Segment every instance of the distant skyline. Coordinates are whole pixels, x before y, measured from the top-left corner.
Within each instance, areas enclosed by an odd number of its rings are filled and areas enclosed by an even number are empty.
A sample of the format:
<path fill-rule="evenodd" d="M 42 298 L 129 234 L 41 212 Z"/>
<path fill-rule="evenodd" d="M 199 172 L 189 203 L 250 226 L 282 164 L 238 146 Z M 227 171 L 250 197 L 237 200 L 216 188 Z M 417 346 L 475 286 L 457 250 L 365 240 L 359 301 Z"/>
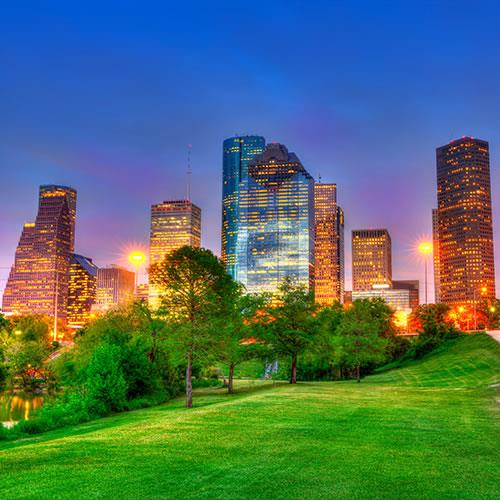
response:
<path fill-rule="evenodd" d="M 413 250 L 420 239 L 432 237 L 432 210 L 436 205 L 436 148 L 464 135 L 485 139 L 490 145 L 497 290 L 500 285 L 500 190 L 497 169 L 500 162 L 500 81 L 498 24 L 500 5 L 492 1 L 389 2 L 258 2 L 197 2 L 142 6 L 129 2 L 93 2 L 77 5 L 54 1 L 49 11 L 36 2 L 3 5 L 0 27 L 0 295 L 4 287 L 24 223 L 35 219 L 40 184 L 65 184 L 78 190 L 75 252 L 91 258 L 99 267 L 114 263 L 127 265 L 125 251 L 138 243 L 148 250 L 151 204 L 186 197 L 187 147 L 192 144 L 192 201 L 202 209 L 202 245 L 220 254 L 223 140 L 237 134 L 257 134 L 286 145 L 315 178 L 338 184 L 338 203 L 345 211 L 346 289 L 351 289 L 351 259 L 350 236 L 352 229 L 387 228 L 392 240 L 394 280 L 419 279 L 423 290 L 423 263 Z"/>

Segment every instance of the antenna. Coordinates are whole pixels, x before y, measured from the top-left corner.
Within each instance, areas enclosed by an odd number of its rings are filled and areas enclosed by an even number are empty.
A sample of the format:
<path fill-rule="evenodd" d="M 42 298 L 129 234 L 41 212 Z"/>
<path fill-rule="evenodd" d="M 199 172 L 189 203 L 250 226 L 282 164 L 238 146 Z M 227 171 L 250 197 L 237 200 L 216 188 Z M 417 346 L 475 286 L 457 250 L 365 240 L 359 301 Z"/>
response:
<path fill-rule="evenodd" d="M 321 184 L 322 180 L 321 173 L 319 173 L 318 176 L 318 183 Z"/>
<path fill-rule="evenodd" d="M 192 145 L 188 143 L 187 169 L 187 200 L 191 202 L 191 176 L 192 172 L 191 167 L 191 153 Z"/>

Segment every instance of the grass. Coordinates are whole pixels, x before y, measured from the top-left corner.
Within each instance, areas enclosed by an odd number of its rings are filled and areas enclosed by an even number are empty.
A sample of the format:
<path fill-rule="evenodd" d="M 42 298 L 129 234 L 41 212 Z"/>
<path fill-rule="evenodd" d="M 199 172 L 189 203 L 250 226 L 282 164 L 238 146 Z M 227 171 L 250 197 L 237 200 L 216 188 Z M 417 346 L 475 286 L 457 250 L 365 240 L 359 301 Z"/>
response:
<path fill-rule="evenodd" d="M 0 444 L 0 498 L 162 498 L 499 498 L 498 474 L 500 451 L 495 413 L 495 378 L 499 371 L 500 347 L 484 334 L 457 340 L 438 353 L 402 368 L 368 377 L 360 385 L 354 382 L 283 384 L 245 382 L 233 397 L 213 388 L 199 392 L 193 410 L 186 410 L 179 399 L 154 408 L 131 412 L 24 440 Z"/>

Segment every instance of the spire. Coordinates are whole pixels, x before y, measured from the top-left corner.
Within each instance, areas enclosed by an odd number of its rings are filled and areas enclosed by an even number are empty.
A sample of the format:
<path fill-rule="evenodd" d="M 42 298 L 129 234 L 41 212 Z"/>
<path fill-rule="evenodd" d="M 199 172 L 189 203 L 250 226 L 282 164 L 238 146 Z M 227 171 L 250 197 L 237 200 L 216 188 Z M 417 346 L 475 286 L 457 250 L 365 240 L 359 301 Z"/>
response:
<path fill-rule="evenodd" d="M 191 153 L 192 145 L 188 143 L 187 168 L 187 200 L 191 202 L 191 176 L 192 172 L 191 167 Z"/>

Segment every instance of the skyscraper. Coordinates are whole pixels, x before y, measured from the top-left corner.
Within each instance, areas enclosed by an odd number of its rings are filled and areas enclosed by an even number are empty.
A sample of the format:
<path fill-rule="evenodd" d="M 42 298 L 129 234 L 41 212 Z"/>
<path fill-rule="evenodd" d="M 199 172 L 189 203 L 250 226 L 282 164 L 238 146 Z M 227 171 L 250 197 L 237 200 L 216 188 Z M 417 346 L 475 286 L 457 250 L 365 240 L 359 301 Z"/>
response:
<path fill-rule="evenodd" d="M 150 252 L 150 265 L 154 265 L 162 262 L 169 253 L 181 247 L 186 245 L 194 247 L 200 247 L 201 243 L 201 209 L 188 200 L 170 200 L 162 203 L 153 205 L 151 209 Z M 159 290 L 151 283 L 149 283 L 149 296 L 150 304 L 154 307 L 158 305 Z"/>
<path fill-rule="evenodd" d="M 490 299 L 495 297 L 495 281 L 490 178 L 489 149 L 487 141 L 465 137 L 438 148 L 436 152 L 437 164 L 437 194 L 438 242 L 439 289 L 441 302 L 451 304 L 477 303 L 484 298 Z"/>
<path fill-rule="evenodd" d="M 70 258 L 74 250 L 76 207 L 76 191 L 70 187 L 51 185 L 40 186 L 38 212 L 35 223 L 25 223 L 16 252 L 14 264 L 11 269 L 3 297 L 3 311 L 18 314 L 44 314 L 66 320 Z"/>
<path fill-rule="evenodd" d="M 392 286 L 392 258 L 391 239 L 387 229 L 362 229 L 362 230 L 352 230 L 352 259 L 353 291 L 367 291 L 372 290 L 373 285 L 387 285 Z"/>
<path fill-rule="evenodd" d="M 236 277 L 250 293 L 261 292 L 274 292 L 286 276 L 290 276 L 297 283 L 309 287 L 313 286 L 314 258 L 314 181 L 294 153 L 289 153 L 285 145 L 274 143 L 268 145 L 263 154 L 255 158 L 249 164 L 247 178 L 242 181 L 240 187 L 239 219 L 237 253 Z"/>
<path fill-rule="evenodd" d="M 336 190 L 336 184 L 314 184 L 314 199 L 315 257 L 314 280 L 314 292 L 316 302 L 322 305 L 331 305 L 336 301 L 343 301 L 344 281 L 343 240 L 343 212 L 337 205 Z"/>
<path fill-rule="evenodd" d="M 104 312 L 117 305 L 124 304 L 134 299 L 135 277 L 134 273 L 120 266 L 113 265 L 105 268 L 99 268 L 97 272 L 97 286 L 95 302 L 92 308 L 93 311 L 100 312 Z"/>
<path fill-rule="evenodd" d="M 95 302 L 97 285 L 97 278 L 98 268 L 93 263 L 91 259 L 77 254 L 72 254 L 69 269 L 69 281 L 68 310 L 67 317 L 69 326 L 80 327 L 86 324 L 89 320 L 92 306 Z"/>
<path fill-rule="evenodd" d="M 223 191 L 222 214 L 222 233 L 221 256 L 226 265 L 226 270 L 232 277 L 236 279 L 237 245 L 239 230 L 239 221 L 240 187 L 242 182 L 247 179 L 249 162 L 255 157 L 263 153 L 265 146 L 265 139 L 260 136 L 240 136 L 226 139 L 223 144 Z"/>
<path fill-rule="evenodd" d="M 440 256 L 439 247 L 439 224 L 438 209 L 432 209 L 432 218 L 433 240 L 433 263 L 434 281 L 435 299 L 435 303 L 441 303 L 440 294 L 440 263 L 439 254 Z"/>

